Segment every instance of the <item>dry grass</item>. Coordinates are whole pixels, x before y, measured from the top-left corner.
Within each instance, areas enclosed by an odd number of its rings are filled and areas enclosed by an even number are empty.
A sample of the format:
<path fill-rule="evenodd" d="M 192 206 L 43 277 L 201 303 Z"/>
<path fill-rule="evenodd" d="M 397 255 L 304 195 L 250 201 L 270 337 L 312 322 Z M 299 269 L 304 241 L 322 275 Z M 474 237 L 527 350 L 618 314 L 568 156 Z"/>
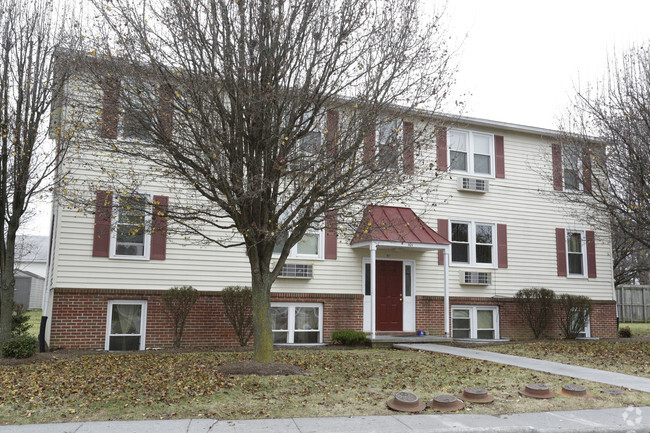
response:
<path fill-rule="evenodd" d="M 577 340 L 573 341 L 558 340 L 554 341 L 543 341 L 515 344 L 511 344 L 483 347 L 482 349 L 496 352 L 528 357 L 593 368 L 650 378 L 650 341 L 632 341 L 624 339 L 618 340 L 588 341 Z"/>
<path fill-rule="evenodd" d="M 229 419 L 328 416 L 387 415 L 386 401 L 397 391 L 410 390 L 426 401 L 437 395 L 458 393 L 466 386 L 486 387 L 497 400 L 491 405 L 468 405 L 464 412 L 494 414 L 522 412 L 650 405 L 650 394 L 627 391 L 619 397 L 603 394 L 598 391 L 609 386 L 585 381 L 576 381 L 594 393 L 590 399 L 558 397 L 552 400 L 535 400 L 521 397 L 518 392 L 526 383 L 543 382 L 555 390 L 571 380 L 567 378 L 481 361 L 440 354 L 388 350 L 318 351 L 293 351 L 277 351 L 276 361 L 304 367 L 308 373 L 297 376 L 225 376 L 216 370 L 221 364 L 250 359 L 250 353 L 222 353 L 216 352 L 111 354 L 77 357 L 16 366 L 4 366 L 0 371 L 0 422 L 4 424 L 37 423 L 64 421 L 130 419 L 208 418 Z"/>
<path fill-rule="evenodd" d="M 650 323 L 620 323 L 619 328 L 630 327 L 633 337 L 650 337 Z"/>

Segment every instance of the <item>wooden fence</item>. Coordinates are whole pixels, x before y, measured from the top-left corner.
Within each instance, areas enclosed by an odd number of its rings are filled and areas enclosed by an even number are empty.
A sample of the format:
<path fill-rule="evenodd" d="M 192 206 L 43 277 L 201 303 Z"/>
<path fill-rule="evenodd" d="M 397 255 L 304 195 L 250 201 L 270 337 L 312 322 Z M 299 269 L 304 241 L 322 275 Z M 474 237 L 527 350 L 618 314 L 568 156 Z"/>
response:
<path fill-rule="evenodd" d="M 617 308 L 618 315 L 620 322 L 650 322 L 650 286 L 632 286 L 620 286 L 616 288 Z"/>

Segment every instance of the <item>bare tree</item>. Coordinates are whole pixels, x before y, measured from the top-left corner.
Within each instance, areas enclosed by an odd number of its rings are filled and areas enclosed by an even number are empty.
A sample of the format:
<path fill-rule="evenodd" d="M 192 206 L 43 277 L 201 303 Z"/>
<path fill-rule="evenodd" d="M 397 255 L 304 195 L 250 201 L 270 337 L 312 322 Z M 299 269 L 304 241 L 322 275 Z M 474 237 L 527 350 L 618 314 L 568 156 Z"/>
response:
<path fill-rule="evenodd" d="M 108 42 L 93 51 L 88 69 L 96 72 L 95 82 L 104 88 L 102 119 L 120 114 L 117 108 L 106 109 L 106 98 L 121 98 L 122 116 L 129 115 L 136 144 L 98 140 L 89 145 L 102 152 L 102 171 L 109 175 L 90 186 L 101 190 L 102 182 L 111 181 L 124 192 L 164 177 L 180 199 L 170 201 L 166 214 L 172 227 L 224 247 L 244 244 L 250 265 L 253 295 L 255 359 L 270 363 L 273 344 L 270 316 L 270 290 L 292 248 L 310 229 L 343 227 L 368 205 L 400 200 L 414 191 L 430 191 L 438 176 L 432 164 L 417 168 L 413 160 L 423 148 L 434 144 L 433 130 L 426 124 L 448 94 L 454 70 L 439 16 L 426 20 L 416 0 L 388 0 L 356 1 L 342 0 L 216 1 L 180 0 L 157 2 L 114 0 L 108 8 L 103 1 L 95 1 L 103 20 L 96 30 L 106 32 L 93 39 Z M 126 156 L 148 170 L 132 170 L 117 161 Z M 428 108 L 426 116 L 417 107 Z"/>
<path fill-rule="evenodd" d="M 612 236 L 613 263 L 614 269 L 614 282 L 615 286 L 637 283 L 637 284 L 646 285 L 650 284 L 650 250 L 642 245 L 637 241 L 625 235 L 619 233 L 616 226 L 614 226 Z"/>
<path fill-rule="evenodd" d="M 583 218 L 593 224 L 599 224 L 609 231 L 611 225 L 620 245 L 635 244 L 634 249 L 639 248 L 647 252 L 650 247 L 650 53 L 647 47 L 641 46 L 609 61 L 607 76 L 597 85 L 577 92 L 574 103 L 569 113 L 563 120 L 561 137 L 565 179 L 565 185 L 568 178 L 573 187 L 564 195 L 569 202 L 579 203 Z"/>
<path fill-rule="evenodd" d="M 63 37 L 62 21 L 56 20 L 52 0 L 4 0 L 0 5 L 0 142 L 2 147 L 0 159 L 0 203 L 3 213 L 0 223 L 2 227 L 3 237 L 0 241 L 0 273 L 1 283 L 0 306 L 0 343 L 11 337 L 11 321 L 15 280 L 13 273 L 16 255 L 16 235 L 28 211 L 31 202 L 45 192 L 52 175 L 57 167 L 69 136 L 58 124 L 53 131 L 59 136 L 59 147 L 55 148 L 48 138 L 48 121 L 53 102 L 61 87 L 64 80 L 55 80 L 54 55 L 59 42 Z M 58 71 L 63 79 L 65 74 L 65 67 Z"/>

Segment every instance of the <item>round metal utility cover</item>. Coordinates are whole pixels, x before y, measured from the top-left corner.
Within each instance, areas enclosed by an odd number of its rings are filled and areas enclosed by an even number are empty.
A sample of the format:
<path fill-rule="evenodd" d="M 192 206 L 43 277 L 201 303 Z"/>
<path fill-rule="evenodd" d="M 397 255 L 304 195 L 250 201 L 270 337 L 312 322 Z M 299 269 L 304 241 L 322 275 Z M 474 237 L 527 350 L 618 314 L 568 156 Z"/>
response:
<path fill-rule="evenodd" d="M 488 394 L 487 390 L 483 388 L 477 387 L 467 387 L 462 393 L 455 396 L 462 400 L 467 401 L 474 403 L 490 403 L 494 401 L 494 397 Z"/>
<path fill-rule="evenodd" d="M 539 383 L 535 383 L 526 385 L 525 389 L 519 391 L 520 394 L 528 397 L 540 399 L 549 399 L 554 397 L 555 395 L 549 388 L 547 385 Z"/>
<path fill-rule="evenodd" d="M 456 397 L 452 395 L 441 395 L 437 396 L 427 404 L 428 407 L 439 410 L 444 411 L 456 411 L 464 408 L 465 406 L 463 402 Z"/>
<path fill-rule="evenodd" d="M 418 396 L 412 393 L 403 391 L 395 394 L 394 398 L 388 401 L 387 404 L 388 407 L 393 410 L 405 412 L 419 412 L 425 409 L 426 405 L 425 403 L 419 400 Z"/>
<path fill-rule="evenodd" d="M 559 393 L 565 396 L 577 397 L 584 398 L 590 396 L 587 392 L 586 388 L 580 385 L 574 384 L 568 384 L 563 386 Z"/>

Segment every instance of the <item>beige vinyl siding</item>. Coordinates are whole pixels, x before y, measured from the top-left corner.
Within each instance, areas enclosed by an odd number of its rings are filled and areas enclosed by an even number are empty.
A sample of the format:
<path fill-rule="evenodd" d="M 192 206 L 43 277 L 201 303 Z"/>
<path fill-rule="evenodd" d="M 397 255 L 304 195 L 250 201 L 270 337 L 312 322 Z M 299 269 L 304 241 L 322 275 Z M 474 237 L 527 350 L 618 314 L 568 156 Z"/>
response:
<path fill-rule="evenodd" d="M 584 294 L 598 300 L 613 299 L 610 244 L 608 233 L 596 227 L 596 254 L 598 279 L 557 277 L 555 228 L 595 229 L 575 220 L 571 209 L 552 190 L 551 140 L 530 133 L 468 127 L 474 130 L 504 135 L 506 179 L 489 178 L 490 191 L 484 194 L 457 191 L 457 174 L 443 181 L 436 192 L 423 202 L 413 201 L 409 206 L 436 231 L 438 218 L 469 220 L 507 225 L 508 241 L 508 269 L 490 268 L 492 283 L 488 286 L 461 286 L 458 282 L 459 270 L 485 270 L 481 268 L 449 266 L 450 296 L 512 297 L 522 287 L 546 287 L 562 293 Z M 191 285 L 200 290 L 218 291 L 229 285 L 250 285 L 250 271 L 244 247 L 224 248 L 187 241 L 176 235 L 168 236 L 166 260 L 133 260 L 92 257 L 94 218 L 87 209 L 85 213 L 67 206 L 59 206 L 57 222 L 56 252 L 53 273 L 53 287 L 94 289 L 159 290 L 178 285 Z M 367 248 L 351 249 L 349 239 L 339 235 L 338 260 L 287 260 L 291 263 L 313 263 L 314 279 L 278 278 L 273 287 L 273 291 L 292 292 L 362 294 L 362 260 L 370 255 Z M 415 261 L 415 295 L 443 296 L 443 266 L 438 265 L 438 253 L 379 248 L 377 258 L 407 259 Z M 70 158 L 67 166 L 74 167 L 73 174 L 81 180 L 95 179 L 99 173 L 83 165 L 82 161 L 95 159 L 81 146 L 77 160 Z M 143 186 L 147 192 L 170 196 L 170 203 L 180 195 L 171 193 L 178 186 L 153 182 Z M 424 154 L 416 155 L 415 168 L 435 163 L 436 146 L 430 145 Z M 97 139 L 91 127 L 83 140 Z M 98 123 L 98 114 L 92 112 L 89 124 Z M 131 165 L 130 170 L 145 170 L 145 166 Z M 495 229 L 493 243 L 497 242 Z"/>

